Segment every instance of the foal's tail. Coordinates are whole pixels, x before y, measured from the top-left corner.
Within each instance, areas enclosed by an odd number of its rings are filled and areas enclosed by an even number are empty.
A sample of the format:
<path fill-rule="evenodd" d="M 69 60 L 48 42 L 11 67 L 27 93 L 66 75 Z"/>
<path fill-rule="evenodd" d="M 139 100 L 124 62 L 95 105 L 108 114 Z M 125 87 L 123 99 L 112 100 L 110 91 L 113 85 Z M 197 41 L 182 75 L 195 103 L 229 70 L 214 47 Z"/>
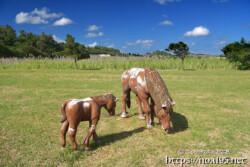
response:
<path fill-rule="evenodd" d="M 126 97 L 126 103 L 128 108 L 130 108 L 131 104 L 130 91 L 128 91 Z"/>
<path fill-rule="evenodd" d="M 67 120 L 67 118 L 65 110 L 66 106 L 68 102 L 68 101 L 64 103 L 63 103 L 61 107 L 61 116 L 62 114 L 61 123 L 62 123 Z"/>

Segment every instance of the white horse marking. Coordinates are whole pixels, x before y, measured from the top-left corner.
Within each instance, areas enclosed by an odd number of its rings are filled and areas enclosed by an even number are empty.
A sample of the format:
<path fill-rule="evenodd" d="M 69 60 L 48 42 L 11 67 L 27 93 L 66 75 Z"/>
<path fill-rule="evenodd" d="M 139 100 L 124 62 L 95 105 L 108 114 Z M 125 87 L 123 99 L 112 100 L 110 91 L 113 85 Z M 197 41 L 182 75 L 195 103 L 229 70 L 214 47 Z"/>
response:
<path fill-rule="evenodd" d="M 72 131 L 76 131 L 74 129 L 69 127 L 69 132 Z"/>
<path fill-rule="evenodd" d="M 68 106 L 69 104 L 69 108 L 70 108 L 77 103 L 82 102 L 88 101 L 92 101 L 93 99 L 89 97 L 88 98 L 82 99 L 73 99 L 69 102 Z"/>
<path fill-rule="evenodd" d="M 86 102 L 84 104 L 84 108 L 89 108 L 90 107 L 90 103 Z"/>
<path fill-rule="evenodd" d="M 91 125 L 90 131 L 91 130 L 95 130 L 96 128 L 96 126 L 95 125 Z"/>
<path fill-rule="evenodd" d="M 146 86 L 146 83 L 144 78 L 144 82 L 140 76 L 138 76 L 137 79 L 137 83 L 138 83 L 142 86 Z"/>

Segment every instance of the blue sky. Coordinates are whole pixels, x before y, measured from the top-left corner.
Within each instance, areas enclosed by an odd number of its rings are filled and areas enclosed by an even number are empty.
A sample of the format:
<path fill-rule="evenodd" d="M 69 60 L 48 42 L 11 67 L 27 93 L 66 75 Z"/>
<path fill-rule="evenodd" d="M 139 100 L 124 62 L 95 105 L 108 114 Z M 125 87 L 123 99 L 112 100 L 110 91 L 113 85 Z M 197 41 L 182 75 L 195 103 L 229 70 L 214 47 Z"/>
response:
<path fill-rule="evenodd" d="M 64 41 L 67 34 L 73 35 L 76 41 L 87 46 L 103 46 L 116 48 L 126 53 L 130 52 L 142 54 L 156 50 L 163 50 L 168 47 L 169 43 L 174 42 L 182 41 L 188 44 L 190 52 L 208 54 L 221 54 L 220 49 L 229 43 L 240 40 L 243 36 L 248 42 L 250 37 L 250 0 L 70 0 L 0 0 L 0 25 L 11 25 L 16 31 L 18 36 L 19 30 L 23 30 L 37 34 L 44 32 L 47 34 L 52 34 L 57 41 Z"/>

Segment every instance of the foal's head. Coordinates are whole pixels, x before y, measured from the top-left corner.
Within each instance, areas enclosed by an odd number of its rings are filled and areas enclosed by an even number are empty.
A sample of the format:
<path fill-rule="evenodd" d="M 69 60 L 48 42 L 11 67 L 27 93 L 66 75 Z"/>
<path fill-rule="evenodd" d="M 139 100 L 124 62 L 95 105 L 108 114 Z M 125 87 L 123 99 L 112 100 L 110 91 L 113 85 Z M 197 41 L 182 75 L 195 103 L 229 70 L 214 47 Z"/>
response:
<path fill-rule="evenodd" d="M 117 98 L 112 94 L 106 94 L 102 97 L 106 100 L 107 100 L 107 102 L 105 106 L 104 106 L 107 111 L 108 111 L 110 115 L 115 115 L 115 111 L 116 103 L 119 99 Z"/>

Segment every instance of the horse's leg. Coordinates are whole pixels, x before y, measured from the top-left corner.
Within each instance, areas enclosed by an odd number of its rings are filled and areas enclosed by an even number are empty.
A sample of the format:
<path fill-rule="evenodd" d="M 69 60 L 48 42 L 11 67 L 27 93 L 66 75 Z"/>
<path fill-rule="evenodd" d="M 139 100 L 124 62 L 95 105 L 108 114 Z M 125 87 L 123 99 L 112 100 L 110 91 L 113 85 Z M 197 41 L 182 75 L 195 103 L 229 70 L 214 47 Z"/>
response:
<path fill-rule="evenodd" d="M 121 117 L 123 117 L 123 118 L 127 117 L 126 104 L 129 103 L 130 103 L 130 92 L 132 90 L 130 90 L 128 85 L 124 85 L 126 86 L 123 86 L 123 90 L 122 103 L 122 112 Z M 130 107 L 130 104 L 127 105 Z M 127 99 L 128 97 L 129 99 Z"/>
<path fill-rule="evenodd" d="M 150 113 L 150 117 L 151 115 L 150 120 L 151 125 L 152 125 L 156 124 L 154 122 L 154 112 L 156 112 L 155 105 L 155 104 L 152 98 L 151 98 L 150 111 L 151 109 Z"/>
<path fill-rule="evenodd" d="M 142 111 L 141 101 L 139 97 L 138 98 L 138 94 L 136 97 L 136 101 L 138 106 L 139 118 L 140 119 L 145 119 L 145 118 Z"/>
<path fill-rule="evenodd" d="M 89 146 L 89 139 L 91 138 L 92 134 L 96 133 L 95 132 L 96 124 L 92 123 L 94 124 L 91 124 L 89 129 L 88 134 L 84 141 L 85 149 L 86 151 L 90 151 L 91 149 Z"/>
<path fill-rule="evenodd" d="M 64 148 L 66 144 L 66 135 L 69 125 L 69 123 L 67 119 L 63 124 L 60 131 L 61 131 L 61 144 L 62 148 Z"/>
<path fill-rule="evenodd" d="M 79 126 L 80 121 L 69 121 L 69 136 L 70 138 L 74 149 L 77 150 L 77 144 L 75 138 L 77 130 L 78 124 Z"/>
<path fill-rule="evenodd" d="M 144 106 L 144 110 L 146 115 L 146 119 L 147 127 L 150 128 L 153 126 L 150 124 L 150 120 L 149 116 L 150 110 L 148 99 L 148 97 L 146 98 L 141 98 L 141 100 Z"/>

